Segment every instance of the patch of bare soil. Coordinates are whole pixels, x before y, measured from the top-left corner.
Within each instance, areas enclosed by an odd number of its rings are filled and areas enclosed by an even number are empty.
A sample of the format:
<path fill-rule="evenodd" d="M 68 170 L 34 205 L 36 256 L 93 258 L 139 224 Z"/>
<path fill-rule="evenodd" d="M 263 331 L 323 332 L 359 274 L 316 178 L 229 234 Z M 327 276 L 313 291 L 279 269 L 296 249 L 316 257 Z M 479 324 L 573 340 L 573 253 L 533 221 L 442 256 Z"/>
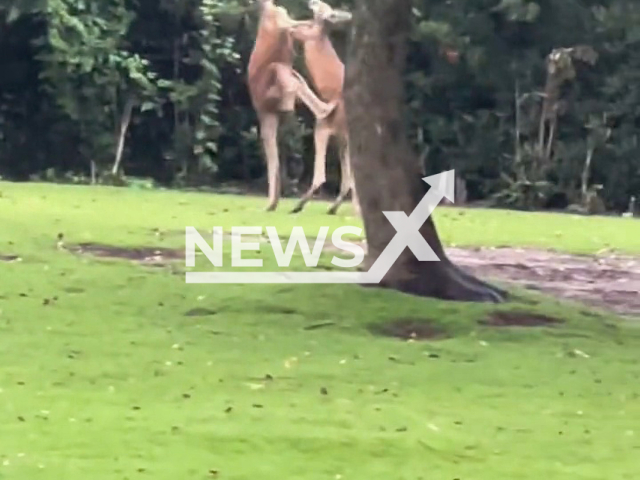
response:
<path fill-rule="evenodd" d="M 502 248 L 480 248 L 472 249 L 450 248 L 446 250 L 452 260 L 470 272 L 481 277 L 512 283 L 558 297 L 581 302 L 591 306 L 610 310 L 623 315 L 640 316 L 640 257 L 613 255 L 573 255 L 530 249 Z"/>
<path fill-rule="evenodd" d="M 591 306 L 610 310 L 619 314 L 640 317 L 640 256 L 606 255 L 573 255 L 541 250 L 502 247 L 498 248 L 448 248 L 447 253 L 453 261 L 474 275 L 490 280 L 502 281 L 538 291 L 560 298 L 578 301 Z M 183 250 L 152 247 L 130 248 L 96 244 L 81 244 L 69 249 L 78 253 L 110 258 L 122 258 L 153 266 L 165 266 L 169 261 L 184 260 Z M 325 242 L 325 250 L 336 252 L 335 247 Z M 266 242 L 267 238 L 256 236 L 253 241 Z"/>
<path fill-rule="evenodd" d="M 73 246 L 65 247 L 69 250 L 77 254 L 85 254 L 105 258 L 112 258 L 125 259 L 144 264 L 155 266 L 165 266 L 169 261 L 184 260 L 184 251 L 178 249 L 174 249 L 154 247 L 125 247 L 101 244 L 87 243 L 84 243 Z"/>
<path fill-rule="evenodd" d="M 209 316 L 216 315 L 218 312 L 215 310 L 210 309 L 206 308 L 197 307 L 187 311 L 184 315 L 190 317 Z"/>
<path fill-rule="evenodd" d="M 446 333 L 443 329 L 427 319 L 421 319 L 403 318 L 392 321 L 383 323 L 369 325 L 368 329 L 373 334 L 403 339 L 425 340 L 440 339 L 446 337 Z"/>
<path fill-rule="evenodd" d="M 535 249 L 502 247 L 496 248 L 452 248 L 446 248 L 448 257 L 469 272 L 481 278 L 511 283 L 532 290 L 536 290 L 555 297 L 580 302 L 593 307 L 605 309 L 623 315 L 640 317 L 640 256 L 609 255 L 575 255 Z M 326 250 L 337 252 L 336 248 L 325 244 Z M 361 246 L 366 249 L 366 243 Z"/>
<path fill-rule="evenodd" d="M 522 311 L 495 311 L 488 318 L 479 322 L 484 325 L 499 327 L 505 327 L 509 326 L 524 327 L 550 326 L 562 323 L 562 321 L 558 319 L 537 313 Z"/>

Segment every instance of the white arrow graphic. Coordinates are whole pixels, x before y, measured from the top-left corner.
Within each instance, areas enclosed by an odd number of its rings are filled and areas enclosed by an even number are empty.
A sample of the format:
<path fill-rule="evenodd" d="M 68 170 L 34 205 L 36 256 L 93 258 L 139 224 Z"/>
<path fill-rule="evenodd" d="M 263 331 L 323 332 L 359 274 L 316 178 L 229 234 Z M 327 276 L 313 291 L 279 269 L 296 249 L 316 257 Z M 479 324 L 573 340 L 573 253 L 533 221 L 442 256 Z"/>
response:
<path fill-rule="evenodd" d="M 419 261 L 441 261 L 419 232 L 419 230 L 444 197 L 454 202 L 455 170 L 450 170 L 439 174 L 423 178 L 431 187 L 413 211 L 409 217 L 402 211 L 383 212 L 397 232 L 393 238 L 368 271 L 363 274 L 363 283 L 379 283 L 405 248 L 409 247 Z"/>
<path fill-rule="evenodd" d="M 361 283 L 378 284 L 390 269 L 405 248 L 409 248 L 419 261 L 440 261 L 436 254 L 421 235 L 419 230 L 435 209 L 443 198 L 454 201 L 455 180 L 455 170 L 450 170 L 421 179 L 431 186 L 427 193 L 408 217 L 403 211 L 388 211 L 382 212 L 397 231 L 395 235 L 367 272 L 186 272 L 186 283 Z"/>

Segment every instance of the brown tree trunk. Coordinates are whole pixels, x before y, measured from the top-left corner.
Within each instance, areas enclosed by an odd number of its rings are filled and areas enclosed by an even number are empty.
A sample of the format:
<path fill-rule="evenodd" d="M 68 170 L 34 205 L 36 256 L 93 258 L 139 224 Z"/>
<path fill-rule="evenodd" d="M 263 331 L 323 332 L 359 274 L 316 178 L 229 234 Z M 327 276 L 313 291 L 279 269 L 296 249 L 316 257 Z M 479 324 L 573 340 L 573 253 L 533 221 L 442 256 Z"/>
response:
<path fill-rule="evenodd" d="M 428 185 L 422 181 L 422 173 L 416 154 L 412 151 L 405 134 L 403 105 L 404 99 L 402 76 L 405 63 L 407 34 L 410 30 L 411 0 L 358 0 L 346 65 L 345 98 L 356 188 L 360 200 L 368 247 L 365 269 L 372 264 L 397 232 L 384 215 L 382 211 L 403 211 L 409 216 L 427 191 Z M 507 296 L 505 292 L 475 278 L 454 265 L 445 254 L 433 221 L 430 216 L 419 231 L 440 259 L 440 262 L 420 262 L 407 247 L 383 279 L 380 286 L 418 295 L 451 300 L 500 302 Z"/>

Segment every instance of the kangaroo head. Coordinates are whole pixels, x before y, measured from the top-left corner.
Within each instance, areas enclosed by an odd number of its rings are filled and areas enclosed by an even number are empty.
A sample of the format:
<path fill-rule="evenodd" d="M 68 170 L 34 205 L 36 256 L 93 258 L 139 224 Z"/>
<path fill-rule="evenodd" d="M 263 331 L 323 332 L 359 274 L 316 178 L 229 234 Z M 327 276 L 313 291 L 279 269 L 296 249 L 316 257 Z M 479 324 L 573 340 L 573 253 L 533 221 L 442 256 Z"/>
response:
<path fill-rule="evenodd" d="M 322 22 L 326 21 L 335 24 L 339 24 L 348 22 L 352 20 L 352 14 L 345 10 L 334 9 L 329 5 L 319 0 L 308 0 L 308 8 L 313 12 L 315 20 Z"/>
<path fill-rule="evenodd" d="M 301 23 L 292 19 L 289 15 L 288 11 L 284 7 L 276 5 L 273 0 L 257 0 L 258 2 L 261 13 L 261 22 L 268 28 L 272 29 L 285 30 L 296 26 Z"/>

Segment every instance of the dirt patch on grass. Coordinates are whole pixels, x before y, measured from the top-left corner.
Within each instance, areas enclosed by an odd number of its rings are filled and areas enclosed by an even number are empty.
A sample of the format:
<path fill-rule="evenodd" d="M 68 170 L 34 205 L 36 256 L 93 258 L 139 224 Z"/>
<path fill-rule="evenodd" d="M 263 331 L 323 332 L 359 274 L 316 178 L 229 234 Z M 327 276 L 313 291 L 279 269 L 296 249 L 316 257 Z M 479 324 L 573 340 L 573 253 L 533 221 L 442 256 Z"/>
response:
<path fill-rule="evenodd" d="M 451 259 L 471 273 L 482 277 L 511 283 L 557 297 L 581 302 L 594 307 L 603 308 L 623 315 L 640 316 L 640 257 L 627 256 L 611 254 L 591 255 L 573 255 L 539 250 L 511 248 L 477 248 L 473 249 L 449 248 L 447 252 Z"/>
<path fill-rule="evenodd" d="M 552 326 L 562 323 L 563 321 L 552 317 L 537 313 L 522 311 L 495 311 L 487 319 L 481 320 L 478 322 L 483 325 L 498 327 L 507 327 L 511 326 L 520 327 L 529 327 Z"/>
<path fill-rule="evenodd" d="M 605 253 L 594 255 L 575 255 L 535 249 L 503 247 L 495 248 L 466 248 L 450 247 L 445 250 L 450 259 L 469 272 L 481 278 L 514 284 L 524 288 L 538 291 L 557 298 L 576 301 L 627 316 L 640 317 L 640 256 L 619 255 L 610 253 Z M 329 244 L 325 249 L 334 253 L 339 250 Z M 361 244 L 366 251 L 366 243 Z"/>
<path fill-rule="evenodd" d="M 68 250 L 78 254 L 82 254 L 105 258 L 125 259 L 144 264 L 162 266 L 166 265 L 169 261 L 184 260 L 184 251 L 178 249 L 174 249 L 155 247 L 125 247 L 101 244 L 86 243 L 76 245 L 67 247 Z"/>
<path fill-rule="evenodd" d="M 497 248 L 447 248 L 447 253 L 452 260 L 469 272 L 482 278 L 510 283 L 560 298 L 578 301 L 590 306 L 603 308 L 619 314 L 640 317 L 640 256 L 628 256 L 611 254 L 589 255 L 575 255 L 532 249 L 503 247 Z M 130 248 L 96 244 L 81 244 L 69 249 L 79 253 L 108 258 L 121 258 L 152 266 L 166 266 L 170 261 L 184 260 L 183 250 L 152 247 L 142 247 Z M 335 248 L 328 241 L 325 245 L 325 252 L 337 253 Z M 266 238 L 257 236 L 252 241 L 266 242 Z M 366 243 L 361 244 L 366 250 Z"/>
<path fill-rule="evenodd" d="M 402 318 L 387 322 L 368 325 L 368 330 L 372 333 L 376 335 L 398 338 L 408 340 L 427 340 L 442 339 L 448 336 L 446 330 L 427 319 Z"/>
<path fill-rule="evenodd" d="M 216 310 L 205 308 L 200 307 L 196 307 L 196 308 L 191 309 L 184 313 L 185 316 L 190 317 L 212 316 L 217 314 L 218 312 Z"/>

